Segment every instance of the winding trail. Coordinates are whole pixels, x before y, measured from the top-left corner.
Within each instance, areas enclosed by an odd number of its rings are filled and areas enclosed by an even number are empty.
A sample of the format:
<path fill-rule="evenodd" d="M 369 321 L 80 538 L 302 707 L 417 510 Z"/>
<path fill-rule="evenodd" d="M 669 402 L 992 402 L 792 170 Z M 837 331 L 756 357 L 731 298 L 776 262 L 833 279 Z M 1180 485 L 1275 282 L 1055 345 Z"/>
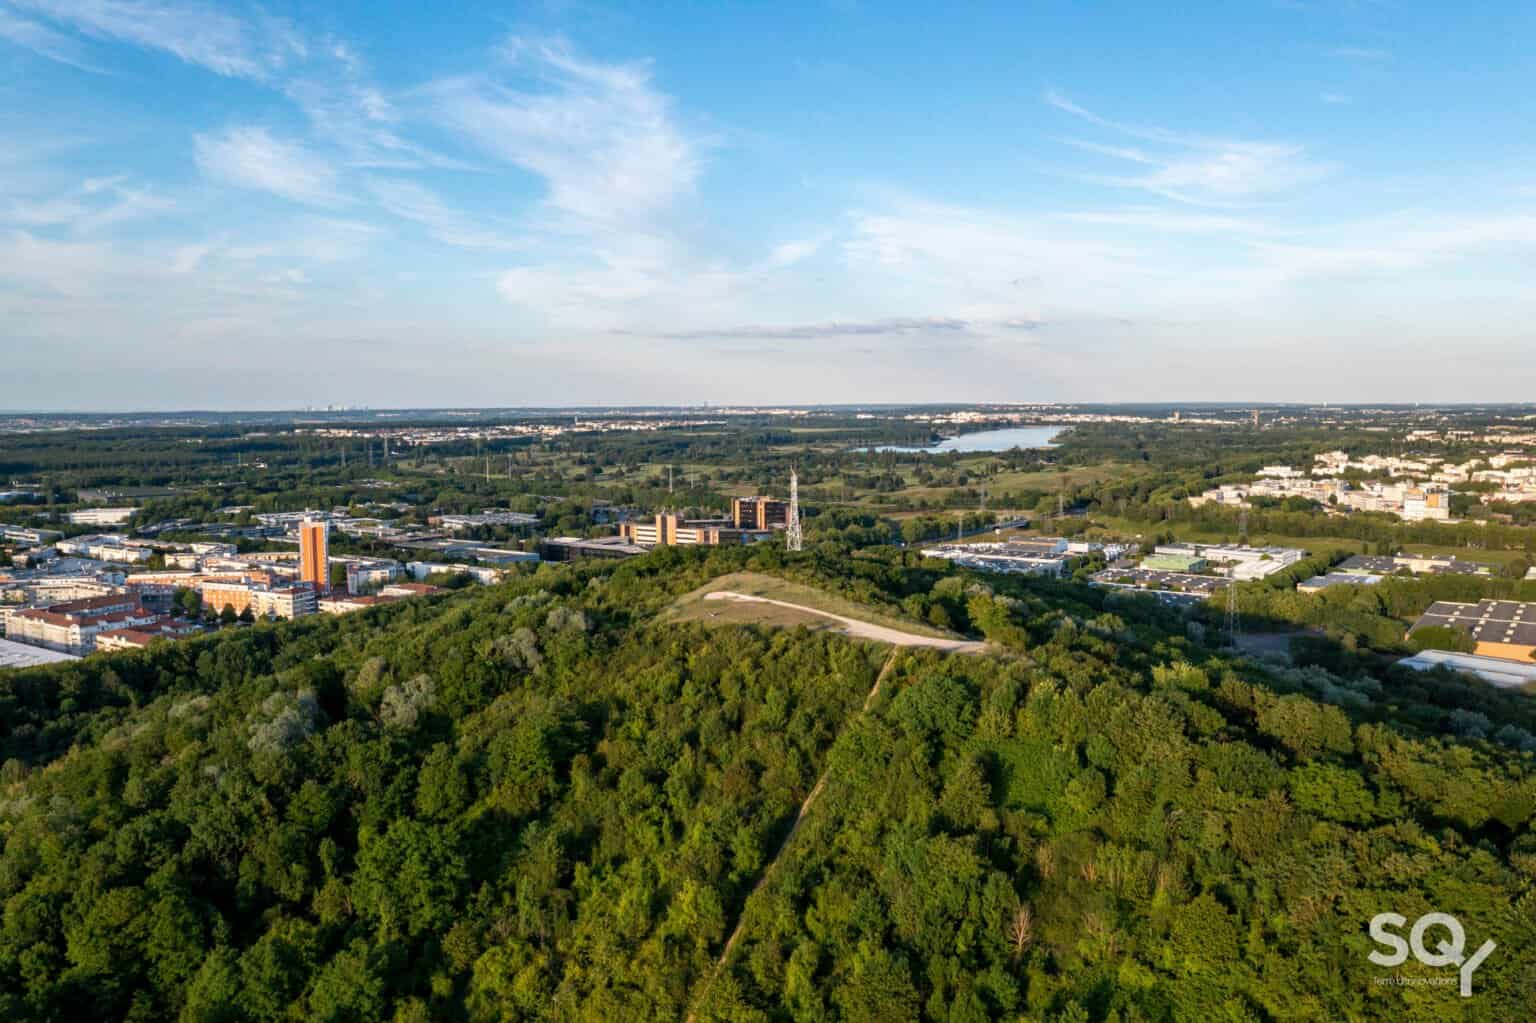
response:
<path fill-rule="evenodd" d="M 823 790 L 831 769 L 829 763 L 799 808 L 790 829 L 744 901 L 736 924 L 728 938 L 714 968 L 694 1001 L 695 1005 L 703 1001 L 726 964 L 738 941 L 744 932 L 748 906 L 767 882 L 799 830 L 809 810 Z M 876 678 L 859 713 L 852 716 L 848 723 L 869 710 L 878 697 L 884 682 L 900 659 L 900 648 L 891 651 Z M 685 1023 L 696 1023 L 697 1008 L 689 1010 Z M 928 640 L 924 643 L 903 645 L 930 645 L 943 640 L 932 640 L 928 637 L 911 636 L 915 639 Z M 737 594 L 726 594 L 726 596 L 752 600 L 766 600 Z M 812 609 L 776 601 L 767 601 L 808 611 Z M 892 633 L 896 630 L 881 630 Z M 828 615 L 837 618 L 841 616 Z"/>
<path fill-rule="evenodd" d="M 878 625 L 795 603 L 731 591 L 716 591 L 703 595 L 705 601 L 722 600 L 737 602 L 768 604 L 831 620 L 840 626 L 839 630 L 852 637 L 888 643 L 902 647 L 927 647 L 954 653 L 980 653 L 988 647 L 985 642 L 927 636 Z"/>

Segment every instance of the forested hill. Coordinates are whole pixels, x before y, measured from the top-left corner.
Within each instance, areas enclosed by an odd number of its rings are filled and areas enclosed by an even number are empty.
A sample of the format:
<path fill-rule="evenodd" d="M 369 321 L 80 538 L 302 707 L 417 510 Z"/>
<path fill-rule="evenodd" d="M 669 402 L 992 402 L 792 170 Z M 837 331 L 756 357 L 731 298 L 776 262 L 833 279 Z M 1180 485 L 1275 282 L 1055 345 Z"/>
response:
<path fill-rule="evenodd" d="M 1190 641 L 1173 613 L 1067 585 L 946 575 L 891 554 L 821 560 L 763 551 L 661 551 L 629 563 L 551 568 L 493 587 L 0 677 L 0 905 L 0 1020 L 564 1020 L 835 1021 L 1513 1020 L 1536 1018 L 1532 978 L 1536 787 L 1526 700 L 1434 677 L 1355 679 L 1226 663 Z M 727 571 L 780 573 L 916 619 L 933 613 L 989 639 L 996 653 L 968 657 L 861 644 L 830 634 L 657 622 L 674 598 Z M 1471 948 L 1496 940 L 1463 1000 L 1451 968 L 1373 966 L 1366 922 L 1384 911 L 1414 919 L 1433 910 L 1457 915 Z M 1455 712 L 1510 726 L 1489 738 L 1439 734 Z M 797 810 L 826 775 L 798 831 L 778 855 Z M 739 920 L 740 934 L 721 970 L 715 964 Z"/>

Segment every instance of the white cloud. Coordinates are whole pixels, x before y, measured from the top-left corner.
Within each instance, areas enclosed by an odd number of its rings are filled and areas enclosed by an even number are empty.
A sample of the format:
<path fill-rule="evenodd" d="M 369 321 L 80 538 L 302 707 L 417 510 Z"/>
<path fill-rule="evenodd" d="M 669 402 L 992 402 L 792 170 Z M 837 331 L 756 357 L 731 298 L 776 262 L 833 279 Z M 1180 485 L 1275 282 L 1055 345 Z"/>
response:
<path fill-rule="evenodd" d="M 530 80 L 521 87 L 508 86 L 485 75 L 437 81 L 428 91 L 442 124 L 487 154 L 542 178 L 547 188 L 546 202 L 553 210 L 590 225 L 613 226 L 645 220 L 691 190 L 700 172 L 702 144 L 675 123 L 671 100 L 654 87 L 647 64 L 605 64 L 579 57 L 564 42 L 515 38 L 504 48 L 510 68 Z"/>
<path fill-rule="evenodd" d="M 230 127 L 221 136 L 197 135 L 195 141 L 195 160 L 205 175 L 238 187 L 268 192 L 301 203 L 326 206 L 337 205 L 348 201 L 337 191 L 337 172 L 326 159 L 302 143 L 278 138 L 261 126 Z"/>
<path fill-rule="evenodd" d="M 1128 125 L 1101 116 L 1051 90 L 1044 98 L 1049 105 L 1106 131 L 1155 144 L 1156 149 L 1138 148 L 1081 140 L 1063 140 L 1070 146 L 1143 169 L 1135 174 L 1082 173 L 1078 176 L 1112 186 L 1139 189 L 1179 202 L 1201 205 L 1231 205 L 1291 191 L 1327 177 L 1334 168 L 1310 157 L 1303 144 L 1220 138 L 1176 133 L 1162 128 Z"/>
<path fill-rule="evenodd" d="M 0 7 L 0 38 L 29 49 L 47 58 L 88 71 L 100 73 L 101 69 L 90 61 L 85 49 L 77 41 L 38 22 L 22 18 Z"/>
<path fill-rule="evenodd" d="M 173 54 L 181 60 L 230 77 L 265 78 L 292 57 L 302 55 L 303 46 L 296 33 L 284 22 L 266 18 L 259 27 L 216 7 L 192 2 L 169 2 L 165 0 L 9 0 L 16 7 L 29 10 L 97 38 L 109 38 Z"/>
<path fill-rule="evenodd" d="M 8 208 L 0 208 L 0 222 L 27 227 L 68 227 L 78 234 L 94 233 L 123 223 L 155 216 L 173 210 L 177 203 L 146 188 L 129 187 L 125 175 L 89 180 L 61 195 L 11 198 Z"/>

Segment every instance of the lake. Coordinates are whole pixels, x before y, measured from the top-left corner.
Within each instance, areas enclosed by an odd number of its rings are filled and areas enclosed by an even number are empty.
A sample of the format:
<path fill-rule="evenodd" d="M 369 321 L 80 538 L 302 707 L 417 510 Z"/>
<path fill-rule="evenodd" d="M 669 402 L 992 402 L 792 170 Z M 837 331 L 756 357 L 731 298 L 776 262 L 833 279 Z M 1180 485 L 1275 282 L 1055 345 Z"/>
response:
<path fill-rule="evenodd" d="M 1049 426 L 1045 427 L 1021 427 L 974 432 L 946 439 L 935 445 L 927 447 L 882 446 L 874 451 L 919 452 L 938 454 L 953 452 L 968 453 L 1005 451 L 1016 448 L 1041 448 L 1050 446 L 1065 429 L 1061 427 Z"/>

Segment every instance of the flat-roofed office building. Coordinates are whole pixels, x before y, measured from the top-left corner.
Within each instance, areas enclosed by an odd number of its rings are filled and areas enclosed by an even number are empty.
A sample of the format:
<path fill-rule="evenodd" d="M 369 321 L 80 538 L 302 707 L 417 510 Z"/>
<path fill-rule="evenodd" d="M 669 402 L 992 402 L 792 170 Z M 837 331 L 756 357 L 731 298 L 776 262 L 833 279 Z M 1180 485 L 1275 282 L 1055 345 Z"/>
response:
<path fill-rule="evenodd" d="M 783 527 L 787 524 L 788 514 L 788 502 L 759 496 L 733 498 L 731 504 L 731 522 L 735 528 L 753 530 L 769 530 Z"/>

